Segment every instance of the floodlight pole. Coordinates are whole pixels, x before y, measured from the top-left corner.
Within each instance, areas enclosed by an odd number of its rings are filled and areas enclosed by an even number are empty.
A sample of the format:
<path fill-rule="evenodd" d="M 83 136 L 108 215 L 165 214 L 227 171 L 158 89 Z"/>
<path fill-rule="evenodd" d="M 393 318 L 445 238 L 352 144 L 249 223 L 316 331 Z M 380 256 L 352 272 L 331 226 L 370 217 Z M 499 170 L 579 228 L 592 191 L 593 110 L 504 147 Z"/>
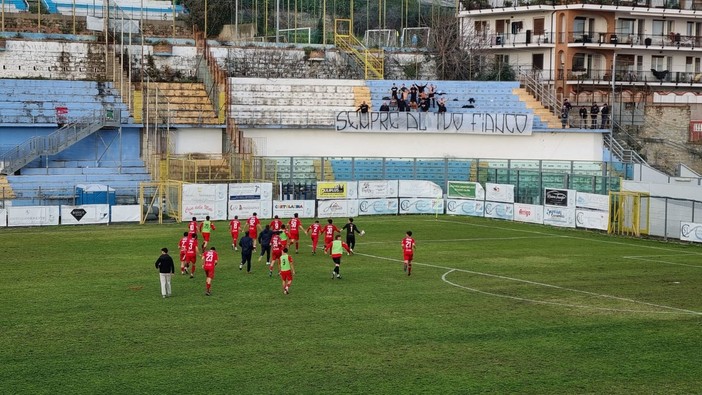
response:
<path fill-rule="evenodd" d="M 275 33 L 276 31 L 276 36 L 275 40 L 276 44 L 279 43 L 279 39 L 280 21 L 280 0 L 276 0 L 276 28 Z"/>

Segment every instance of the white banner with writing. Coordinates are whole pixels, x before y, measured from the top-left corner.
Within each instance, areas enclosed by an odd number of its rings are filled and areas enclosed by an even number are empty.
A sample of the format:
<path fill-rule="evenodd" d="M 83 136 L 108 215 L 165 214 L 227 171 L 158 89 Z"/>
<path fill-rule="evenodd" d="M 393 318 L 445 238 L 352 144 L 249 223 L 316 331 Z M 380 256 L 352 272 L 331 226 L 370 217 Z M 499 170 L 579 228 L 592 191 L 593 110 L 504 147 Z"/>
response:
<path fill-rule="evenodd" d="M 398 198 L 392 199 L 359 199 L 359 215 L 393 215 L 398 214 Z"/>
<path fill-rule="evenodd" d="M 398 197 L 398 180 L 378 180 L 376 181 L 358 181 L 358 198 L 362 199 L 387 198 Z"/>
<path fill-rule="evenodd" d="M 228 219 L 232 219 L 238 215 L 239 219 L 246 219 L 253 215 L 255 212 L 260 219 L 272 218 L 272 200 L 230 200 L 228 210 Z"/>
<path fill-rule="evenodd" d="M 281 218 L 292 218 L 296 212 L 300 218 L 315 218 L 315 200 L 273 200 L 273 215 L 277 215 Z"/>
<path fill-rule="evenodd" d="M 6 227 L 7 225 L 7 210 L 5 209 L 0 209 L 0 227 Z"/>
<path fill-rule="evenodd" d="M 527 204 L 515 203 L 513 216 L 515 221 L 533 223 L 539 224 L 543 224 L 544 216 L 544 207 L 541 205 L 533 205 Z"/>
<path fill-rule="evenodd" d="M 399 204 L 399 214 L 444 214 L 444 202 L 443 198 L 437 198 L 433 199 L 429 198 L 401 198 Z"/>
<path fill-rule="evenodd" d="M 609 212 L 609 195 L 591 194 L 593 193 L 576 192 L 576 207 L 581 208 L 586 208 L 596 210 L 605 211 Z"/>
<path fill-rule="evenodd" d="M 111 222 L 139 222 L 141 213 L 141 205 L 112 205 L 111 208 Z"/>
<path fill-rule="evenodd" d="M 488 218 L 495 218 L 509 220 L 513 220 L 513 214 L 514 208 L 512 203 L 507 203 L 487 201 L 485 203 L 485 212 L 484 216 Z"/>
<path fill-rule="evenodd" d="M 564 227 L 568 227 L 575 228 L 575 209 L 573 208 L 557 206 L 544 206 L 544 224 L 555 226 Z"/>
<path fill-rule="evenodd" d="M 59 225 L 59 206 L 22 206 L 18 207 L 7 207 L 7 223 L 9 227 L 20 226 L 38 226 Z"/>
<path fill-rule="evenodd" d="M 580 228 L 584 228 L 604 230 L 608 229 L 609 218 L 608 212 L 596 210 L 576 209 L 576 226 Z"/>
<path fill-rule="evenodd" d="M 210 216 L 211 220 L 223 220 L 227 218 L 227 184 L 184 184 L 182 188 L 182 217 L 184 220 L 196 217 L 200 220 L 204 219 L 206 216 Z"/>
<path fill-rule="evenodd" d="M 338 217 L 353 217 L 358 215 L 358 200 L 321 200 L 317 201 L 317 215 L 319 218 Z"/>
<path fill-rule="evenodd" d="M 338 112 L 336 118 L 336 130 L 342 132 L 388 132 L 421 133 L 479 134 L 484 135 L 518 136 L 531 135 L 533 126 L 533 114 L 526 112 L 483 112 L 477 111 L 453 113 L 418 112 L 371 112 L 363 114 L 352 111 Z"/>
<path fill-rule="evenodd" d="M 61 220 L 61 224 L 67 225 L 86 224 L 104 224 L 109 223 L 109 214 L 110 206 L 106 204 L 101 204 L 97 205 L 84 205 L 76 206 L 62 205 L 60 208 Z"/>
<path fill-rule="evenodd" d="M 433 182 L 422 180 L 399 180 L 399 197 L 435 198 L 443 198 L 443 193 L 442 188 Z"/>
<path fill-rule="evenodd" d="M 514 185 L 508 184 L 500 184 L 486 183 L 485 188 L 485 199 L 493 202 L 514 203 Z"/>
<path fill-rule="evenodd" d="M 686 241 L 702 243 L 702 223 L 681 222 L 681 234 L 680 239 Z"/>
<path fill-rule="evenodd" d="M 485 206 L 484 201 L 480 200 L 451 199 L 447 199 L 446 204 L 446 214 L 455 215 L 461 215 L 476 216 L 480 217 L 484 216 Z"/>

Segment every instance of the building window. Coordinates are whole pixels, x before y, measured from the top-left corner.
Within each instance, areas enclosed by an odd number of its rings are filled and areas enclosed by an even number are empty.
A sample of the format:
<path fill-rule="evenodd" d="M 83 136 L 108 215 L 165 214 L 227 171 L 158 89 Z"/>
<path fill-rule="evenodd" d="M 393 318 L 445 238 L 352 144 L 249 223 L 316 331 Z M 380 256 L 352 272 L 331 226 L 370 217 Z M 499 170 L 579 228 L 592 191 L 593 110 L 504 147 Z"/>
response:
<path fill-rule="evenodd" d="M 533 23 L 534 35 L 544 35 L 545 31 L 545 19 L 543 18 L 534 18 Z"/>

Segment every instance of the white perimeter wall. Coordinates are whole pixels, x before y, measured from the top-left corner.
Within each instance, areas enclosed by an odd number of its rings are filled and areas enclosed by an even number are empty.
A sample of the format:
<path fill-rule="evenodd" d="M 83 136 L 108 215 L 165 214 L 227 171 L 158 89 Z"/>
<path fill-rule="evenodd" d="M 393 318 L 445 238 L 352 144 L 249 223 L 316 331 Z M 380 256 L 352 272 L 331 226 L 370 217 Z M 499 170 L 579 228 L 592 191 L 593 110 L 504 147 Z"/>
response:
<path fill-rule="evenodd" d="M 215 128 L 188 128 L 177 130 L 175 134 L 175 154 L 203 153 L 210 154 L 222 154 L 222 130 Z"/>
<path fill-rule="evenodd" d="M 603 161 L 602 134 L 573 132 L 555 133 L 535 133 L 530 136 L 496 136 L 407 133 L 361 133 L 339 132 L 327 129 L 244 129 L 244 136 L 254 138 L 257 156 L 314 156 L 403 157 L 445 157 L 511 159 L 574 160 Z"/>

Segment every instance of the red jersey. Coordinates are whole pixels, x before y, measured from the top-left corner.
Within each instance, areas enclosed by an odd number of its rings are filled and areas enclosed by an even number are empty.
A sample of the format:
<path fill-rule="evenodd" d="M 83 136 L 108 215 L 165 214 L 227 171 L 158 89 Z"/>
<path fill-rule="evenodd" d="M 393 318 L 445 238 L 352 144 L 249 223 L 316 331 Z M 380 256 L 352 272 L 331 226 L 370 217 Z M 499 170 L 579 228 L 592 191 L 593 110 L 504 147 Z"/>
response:
<path fill-rule="evenodd" d="M 271 230 L 276 231 L 280 230 L 283 224 L 282 220 L 278 219 L 273 219 L 273 220 L 270 224 L 270 226 Z"/>
<path fill-rule="evenodd" d="M 187 254 L 193 255 L 197 253 L 198 243 L 197 239 L 191 238 L 187 240 L 186 246 L 186 250 Z"/>
<path fill-rule="evenodd" d="M 217 252 L 213 250 L 208 250 L 203 256 L 204 264 L 204 269 L 207 270 L 213 270 L 216 265 L 218 261 L 218 256 Z"/>
<path fill-rule="evenodd" d="M 179 243 L 179 247 L 181 252 L 185 252 L 187 248 L 187 243 L 189 239 L 190 241 L 190 237 L 186 236 L 182 237 Z"/>
<path fill-rule="evenodd" d="M 322 229 L 322 228 L 321 224 L 317 223 L 314 223 L 308 227 L 307 231 L 310 233 L 311 237 L 318 237 Z"/>
<path fill-rule="evenodd" d="M 247 225 L 248 223 L 249 230 L 257 230 L 257 226 L 260 224 L 260 220 L 255 216 L 251 216 L 247 221 Z"/>
<path fill-rule="evenodd" d="M 401 241 L 402 248 L 404 252 L 413 252 L 415 245 L 415 240 L 411 237 L 406 237 Z"/>
<path fill-rule="evenodd" d="M 272 251 L 282 251 L 283 246 L 282 245 L 282 241 L 278 234 L 272 236 L 270 244 L 271 246 Z"/>
<path fill-rule="evenodd" d="M 339 233 L 340 231 L 335 225 L 331 224 L 327 224 L 323 229 L 325 237 L 325 239 L 332 239 L 335 233 Z"/>
<path fill-rule="evenodd" d="M 298 218 L 293 218 L 288 222 L 288 226 L 291 233 L 298 233 L 301 228 L 302 230 L 303 226 L 301 220 Z"/>
<path fill-rule="evenodd" d="M 239 232 L 241 228 L 241 224 L 239 220 L 235 219 L 233 220 L 231 220 L 229 224 L 230 232 L 233 233 L 239 233 Z"/>
<path fill-rule="evenodd" d="M 188 226 L 188 232 L 191 234 L 196 234 L 198 230 L 198 225 L 197 221 L 191 221 Z"/>

